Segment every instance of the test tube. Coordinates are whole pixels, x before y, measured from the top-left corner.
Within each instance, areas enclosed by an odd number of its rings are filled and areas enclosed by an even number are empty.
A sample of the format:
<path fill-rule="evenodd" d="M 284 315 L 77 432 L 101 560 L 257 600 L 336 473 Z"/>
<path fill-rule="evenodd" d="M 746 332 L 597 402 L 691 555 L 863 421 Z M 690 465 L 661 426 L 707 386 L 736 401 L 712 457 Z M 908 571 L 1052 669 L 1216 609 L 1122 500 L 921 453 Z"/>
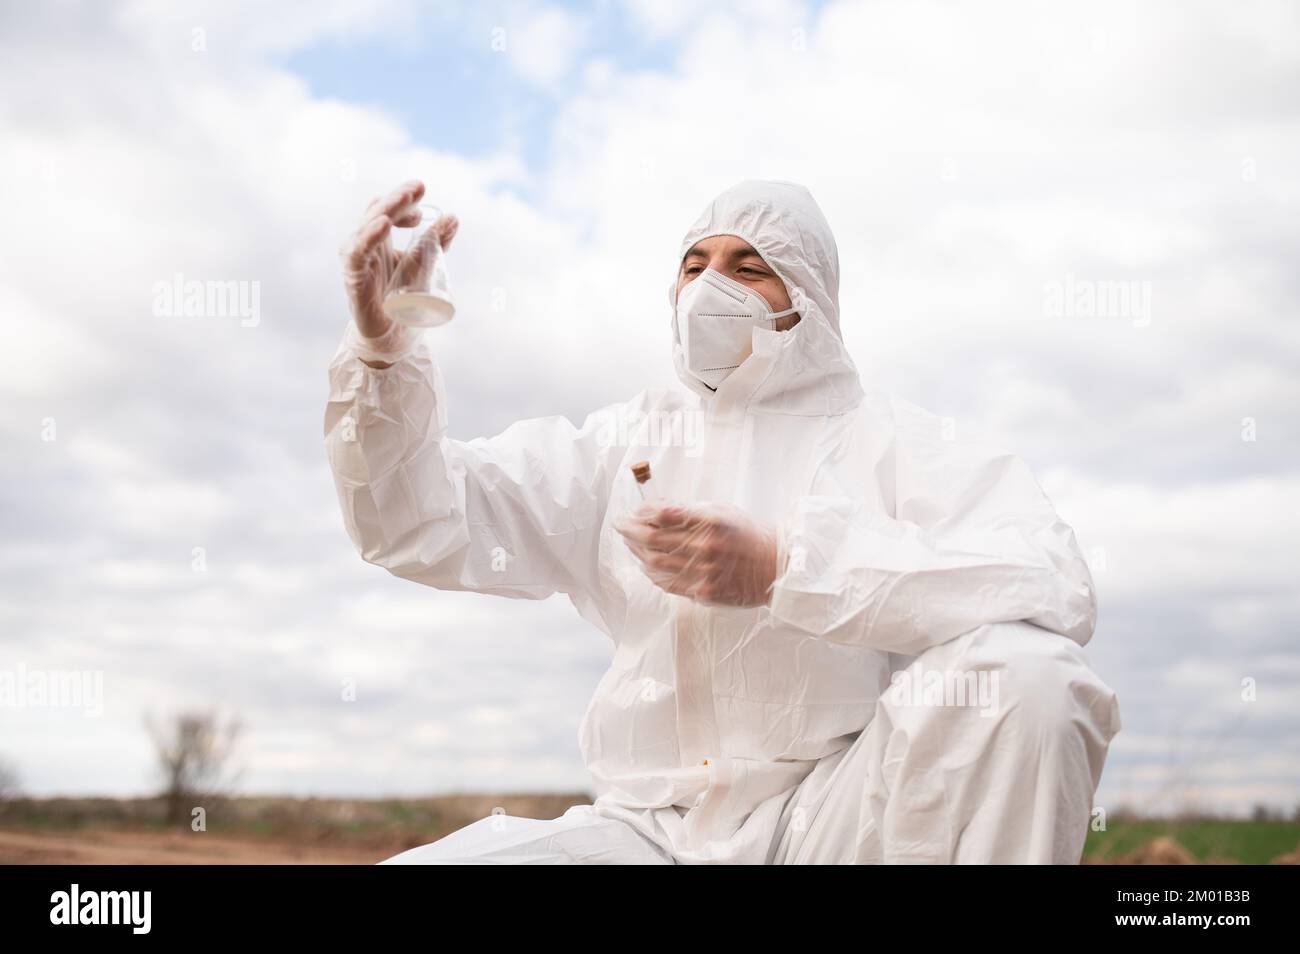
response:
<path fill-rule="evenodd" d="M 631 471 L 637 483 L 637 488 L 641 498 L 643 501 L 650 498 L 650 492 L 649 483 L 651 476 L 651 469 L 648 461 L 641 461 L 631 465 Z"/>

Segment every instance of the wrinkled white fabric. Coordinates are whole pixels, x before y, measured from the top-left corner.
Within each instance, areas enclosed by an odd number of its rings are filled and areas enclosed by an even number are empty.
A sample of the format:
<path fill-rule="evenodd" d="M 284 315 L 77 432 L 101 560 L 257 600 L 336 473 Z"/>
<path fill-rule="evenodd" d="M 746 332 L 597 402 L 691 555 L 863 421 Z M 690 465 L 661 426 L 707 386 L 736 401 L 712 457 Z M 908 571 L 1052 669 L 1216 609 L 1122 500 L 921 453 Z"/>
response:
<path fill-rule="evenodd" d="M 1076 643 L 1023 622 L 985 625 L 923 652 L 895 674 L 896 685 L 880 697 L 869 725 L 845 749 L 819 760 L 810 774 L 783 801 L 765 862 L 780 864 L 956 863 L 965 864 L 1074 863 L 1083 851 L 1092 794 L 1098 783 L 1109 741 L 1120 727 L 1115 695 L 1094 674 Z M 648 813 L 577 805 L 558 820 L 538 820 L 496 814 L 439 840 L 386 859 L 385 864 L 523 863 L 534 864 L 660 864 L 673 859 L 659 843 Z M 983 673 L 997 688 L 988 699 L 964 707 L 916 704 L 908 685 L 924 685 L 933 672 Z"/>
<path fill-rule="evenodd" d="M 1107 743 L 1120 726 L 1115 696 L 1091 671 L 1080 648 L 1092 637 L 1096 608 L 1089 573 L 1073 537 L 1020 459 L 982 444 L 947 439 L 940 419 L 896 398 L 864 390 L 839 334 L 837 250 L 828 225 L 807 190 L 791 183 L 745 182 L 716 198 L 686 235 L 679 252 L 714 234 L 738 235 L 754 246 L 803 306 L 799 323 L 785 333 L 754 327 L 751 355 L 712 392 L 686 371 L 674 320 L 674 356 L 682 382 L 693 392 L 651 391 L 594 413 L 578 428 L 560 416 L 522 421 L 494 437 L 460 442 L 446 437 L 447 397 L 426 335 L 387 370 L 369 369 L 345 340 L 331 365 L 325 439 L 348 532 L 365 559 L 427 586 L 537 599 L 561 592 L 613 642 L 613 658 L 583 718 L 578 738 L 598 796 L 586 818 L 620 821 L 676 862 L 960 860 L 1077 861 Z M 629 464 L 649 459 L 658 495 L 671 501 L 728 503 L 778 527 L 781 567 L 768 605 L 748 608 L 711 607 L 665 592 L 648 579 L 612 523 L 641 502 Z M 890 675 L 927 659 L 1035 673 L 1015 679 L 997 715 L 933 706 L 889 708 Z M 801 847 L 823 818 L 840 820 L 810 844 L 838 845 L 834 851 Z M 794 822 L 808 805 L 818 805 L 812 826 Z M 551 835 L 533 826 L 544 855 Z M 1024 829 L 1008 837 L 999 823 Z"/>
<path fill-rule="evenodd" d="M 348 347 L 352 354 L 366 361 L 393 362 L 411 350 L 420 333 L 419 329 L 393 322 L 383 335 L 371 338 L 362 335 L 355 322 L 349 322 L 345 334 Z"/>

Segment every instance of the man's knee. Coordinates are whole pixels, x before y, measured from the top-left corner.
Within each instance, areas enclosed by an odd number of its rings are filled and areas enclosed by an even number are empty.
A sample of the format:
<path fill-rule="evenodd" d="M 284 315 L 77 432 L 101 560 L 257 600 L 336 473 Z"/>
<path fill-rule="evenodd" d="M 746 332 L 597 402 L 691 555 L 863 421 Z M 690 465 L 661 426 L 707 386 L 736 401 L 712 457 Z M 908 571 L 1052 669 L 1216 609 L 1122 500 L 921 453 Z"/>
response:
<path fill-rule="evenodd" d="M 1024 622 L 986 625 L 924 652 L 896 676 L 877 708 L 879 722 L 868 727 L 872 741 L 866 798 L 881 837 L 884 859 L 1076 861 L 1092 796 L 1100 777 L 1108 743 L 1119 727 L 1115 694 L 1095 675 L 1079 647 L 1067 638 Z"/>
<path fill-rule="evenodd" d="M 1079 646 L 1068 638 L 1025 622 L 988 624 L 920 654 L 906 669 L 894 674 L 891 687 L 881 699 L 891 722 L 916 726 L 916 720 L 978 719 L 987 729 L 1014 724 L 1027 731 L 1019 734 L 1034 744 L 1083 729 L 1106 744 L 1119 729 L 1118 703 L 1112 690 L 1095 674 Z"/>
<path fill-rule="evenodd" d="M 963 668 L 988 673 L 995 712 L 1013 719 L 1028 731 L 1027 737 L 1041 742 L 1075 738 L 1080 732 L 1103 747 L 1119 730 L 1119 712 L 1116 694 L 1096 675 L 1079 646 L 1070 639 L 1025 622 L 991 624 L 981 628 L 967 646 L 958 665 Z"/>

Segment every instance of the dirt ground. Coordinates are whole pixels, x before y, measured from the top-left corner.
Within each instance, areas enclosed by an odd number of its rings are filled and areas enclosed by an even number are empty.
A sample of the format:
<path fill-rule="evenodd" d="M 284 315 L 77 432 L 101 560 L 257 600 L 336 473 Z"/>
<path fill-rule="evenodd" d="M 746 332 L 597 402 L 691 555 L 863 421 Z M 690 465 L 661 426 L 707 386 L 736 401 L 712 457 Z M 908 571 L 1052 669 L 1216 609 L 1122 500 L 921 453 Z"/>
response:
<path fill-rule="evenodd" d="M 591 801 L 584 792 L 542 794 L 460 794 L 411 799 L 356 799 L 249 796 L 209 800 L 206 810 L 208 830 L 191 831 L 188 824 L 165 824 L 166 803 L 160 798 L 120 799 L 97 797 L 18 798 L 0 801 L 0 864 L 373 864 L 413 847 L 426 844 L 495 812 L 534 818 L 556 818 L 570 806 Z"/>
<path fill-rule="evenodd" d="M 0 830 L 0 864 L 205 864 L 372 864 L 394 853 L 369 847 L 343 845 L 333 846 L 305 845 L 259 837 L 255 838 L 206 833 L 83 830 L 48 832 Z"/>

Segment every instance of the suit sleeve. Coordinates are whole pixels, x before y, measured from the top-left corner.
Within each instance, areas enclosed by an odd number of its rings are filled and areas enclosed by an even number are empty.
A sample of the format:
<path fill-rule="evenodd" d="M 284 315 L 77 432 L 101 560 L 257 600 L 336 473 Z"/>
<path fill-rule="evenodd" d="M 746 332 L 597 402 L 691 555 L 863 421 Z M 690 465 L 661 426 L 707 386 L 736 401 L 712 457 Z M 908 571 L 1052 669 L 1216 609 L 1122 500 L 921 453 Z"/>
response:
<path fill-rule="evenodd" d="M 520 421 L 494 437 L 460 441 L 446 437 L 446 397 L 442 377 L 423 337 L 387 369 L 377 370 L 361 362 L 346 337 L 329 368 L 330 392 L 325 421 L 325 442 L 347 532 L 363 559 L 406 579 L 442 589 L 475 591 L 517 598 L 541 599 L 560 591 L 582 601 L 598 591 L 597 540 L 619 451 L 607 426 L 620 411 L 617 404 L 589 416 L 581 428 L 558 416 Z"/>
<path fill-rule="evenodd" d="M 938 418 L 895 401 L 895 513 L 891 516 L 844 496 L 806 496 L 797 499 L 780 531 L 784 569 L 773 587 L 771 610 L 775 618 L 817 636 L 912 655 L 987 623 L 1024 620 L 1086 645 L 1096 623 L 1096 602 L 1091 575 L 1070 528 L 1058 516 L 1023 460 L 980 444 L 943 441 Z"/>

